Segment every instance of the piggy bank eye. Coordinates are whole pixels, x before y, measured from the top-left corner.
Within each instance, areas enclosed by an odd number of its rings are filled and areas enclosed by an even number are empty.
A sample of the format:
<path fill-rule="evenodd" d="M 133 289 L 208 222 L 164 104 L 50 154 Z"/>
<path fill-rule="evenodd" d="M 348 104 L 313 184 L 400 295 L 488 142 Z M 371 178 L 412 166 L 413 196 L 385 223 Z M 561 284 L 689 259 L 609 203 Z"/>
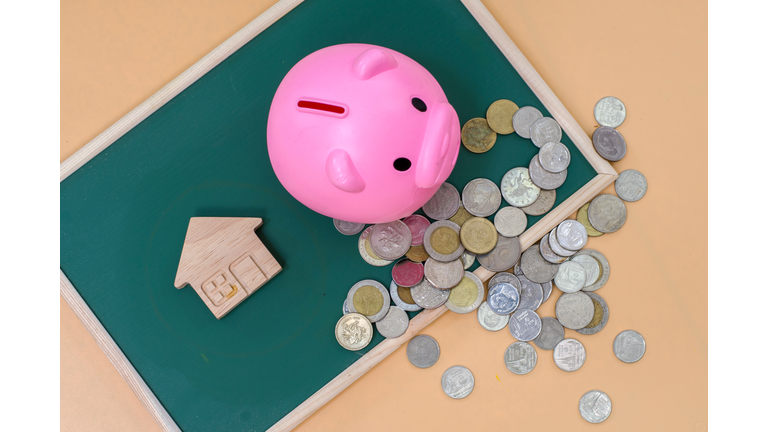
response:
<path fill-rule="evenodd" d="M 419 98 L 414 97 L 411 101 L 413 106 L 419 111 L 424 113 L 427 109 L 427 107 L 424 101 Z"/>
<path fill-rule="evenodd" d="M 395 160 L 393 165 L 396 170 L 403 172 L 408 170 L 411 166 L 411 162 L 409 159 L 405 158 L 399 158 Z"/>

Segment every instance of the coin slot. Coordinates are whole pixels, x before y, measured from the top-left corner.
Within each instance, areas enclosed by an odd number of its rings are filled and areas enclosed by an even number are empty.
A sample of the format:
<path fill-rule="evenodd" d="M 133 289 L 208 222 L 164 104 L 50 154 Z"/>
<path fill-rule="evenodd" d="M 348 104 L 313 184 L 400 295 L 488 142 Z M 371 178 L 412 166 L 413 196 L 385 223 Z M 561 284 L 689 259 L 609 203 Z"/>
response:
<path fill-rule="evenodd" d="M 347 112 L 344 106 L 343 106 L 320 102 L 307 100 L 299 100 L 298 104 L 298 108 L 303 111 L 312 112 L 326 113 L 339 115 L 343 115 Z"/>
<path fill-rule="evenodd" d="M 402 172 L 406 171 L 410 168 L 412 164 L 410 160 L 406 158 L 399 158 L 394 161 L 393 165 L 395 169 Z"/>
<path fill-rule="evenodd" d="M 427 108 L 427 107 L 424 101 L 419 98 L 415 97 L 411 100 L 413 106 L 419 111 L 422 112 L 426 112 Z"/>

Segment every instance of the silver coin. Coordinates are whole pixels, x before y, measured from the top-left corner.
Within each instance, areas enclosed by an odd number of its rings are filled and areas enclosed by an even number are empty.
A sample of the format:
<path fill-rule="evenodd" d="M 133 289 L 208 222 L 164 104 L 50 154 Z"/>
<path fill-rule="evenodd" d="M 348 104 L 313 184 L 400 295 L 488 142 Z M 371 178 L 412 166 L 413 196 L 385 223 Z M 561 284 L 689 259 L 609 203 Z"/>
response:
<path fill-rule="evenodd" d="M 525 207 L 533 204 L 539 196 L 541 189 L 535 184 L 531 180 L 528 169 L 523 167 L 517 167 L 508 171 L 502 178 L 500 191 L 505 200 L 511 205 L 517 207 Z"/>
<path fill-rule="evenodd" d="M 543 114 L 536 108 L 529 106 L 524 106 L 517 110 L 513 116 L 512 121 L 513 127 L 516 133 L 521 137 L 527 139 L 531 139 L 530 131 L 531 125 L 539 119 L 543 118 Z"/>
<path fill-rule="evenodd" d="M 498 283 L 490 288 L 487 297 L 487 305 L 492 312 L 498 315 L 507 315 L 513 312 L 518 306 L 520 299 L 518 291 L 511 283 Z"/>
<path fill-rule="evenodd" d="M 491 215 L 497 211 L 501 203 L 501 194 L 497 185 L 488 179 L 480 178 L 469 181 L 462 191 L 462 203 L 465 209 L 471 214 L 478 217 L 486 217 Z"/>
<path fill-rule="evenodd" d="M 520 261 L 518 261 L 514 266 L 512 270 L 513 270 L 513 274 L 517 276 L 523 275 L 522 268 L 520 264 Z"/>
<path fill-rule="evenodd" d="M 614 162 L 621 160 L 626 155 L 627 149 L 626 142 L 621 134 L 615 129 L 608 127 L 601 126 L 594 131 L 592 138 L 593 144 L 598 154 L 606 160 Z"/>
<path fill-rule="evenodd" d="M 411 304 L 407 303 L 400 298 L 398 291 L 398 286 L 393 280 L 390 285 L 390 296 L 394 304 L 405 311 L 417 311 L 422 310 L 422 307 L 417 304 Z M 410 288 L 405 288 L 408 289 L 410 292 Z"/>
<path fill-rule="evenodd" d="M 544 235 L 539 243 L 540 252 L 543 258 L 547 261 L 554 264 L 559 264 L 567 260 L 568 257 L 561 256 L 555 253 L 552 249 L 549 243 L 549 238 L 550 234 L 548 233 Z"/>
<path fill-rule="evenodd" d="M 521 208 L 522 211 L 528 215 L 535 216 L 544 215 L 552 209 L 556 200 L 556 190 L 541 190 L 539 196 L 533 204 Z"/>
<path fill-rule="evenodd" d="M 536 351 L 528 342 L 518 341 L 509 345 L 504 354 L 504 362 L 507 368 L 513 373 L 520 375 L 527 374 L 533 370 L 537 362 L 537 356 Z"/>
<path fill-rule="evenodd" d="M 633 363 L 639 361 L 645 353 L 646 349 L 646 344 L 644 338 L 637 332 L 633 330 L 625 330 L 617 335 L 613 344 L 613 349 L 616 356 L 622 361 L 626 363 Z"/>
<path fill-rule="evenodd" d="M 586 356 L 586 351 L 583 345 L 578 340 L 572 339 L 564 339 L 558 343 L 553 350 L 553 356 L 555 364 L 562 370 L 568 372 L 572 372 L 577 370 L 585 364 Z"/>
<path fill-rule="evenodd" d="M 435 260 L 443 262 L 450 262 L 459 258 L 466 251 L 459 238 L 459 233 L 460 229 L 459 225 L 449 220 L 439 220 L 429 225 L 425 232 L 423 245 L 429 256 Z M 431 241 L 434 233 L 437 229 L 443 227 L 449 228 L 456 233 L 456 238 L 458 246 L 451 254 L 443 254 L 436 251 L 433 246 Z"/>
<path fill-rule="evenodd" d="M 425 278 L 436 288 L 447 290 L 454 287 L 461 282 L 464 276 L 464 269 L 463 264 L 459 258 L 449 262 L 441 262 L 428 257 L 424 265 Z"/>
<path fill-rule="evenodd" d="M 585 287 L 595 284 L 600 276 L 600 265 L 597 260 L 590 255 L 584 254 L 579 255 L 577 254 L 572 257 L 570 261 L 578 263 L 583 267 L 586 273 Z"/>
<path fill-rule="evenodd" d="M 499 272 L 494 275 L 488 282 L 488 287 L 492 287 L 499 283 L 508 283 L 514 286 L 518 291 L 519 294 L 522 289 L 522 285 L 520 279 L 515 275 L 508 272 Z"/>
<path fill-rule="evenodd" d="M 341 233 L 345 235 L 355 235 L 361 232 L 365 228 L 365 224 L 363 223 L 348 222 L 333 218 L 334 227 Z"/>
<path fill-rule="evenodd" d="M 559 142 L 548 142 L 542 146 L 538 154 L 539 163 L 545 170 L 554 173 L 558 173 L 565 170 L 569 166 L 571 158 L 568 148 L 563 144 Z"/>
<path fill-rule="evenodd" d="M 513 337 L 520 341 L 530 341 L 536 338 L 541 331 L 542 325 L 540 317 L 532 310 L 519 308 L 510 316 L 509 329 Z"/>
<path fill-rule="evenodd" d="M 540 148 L 545 144 L 549 142 L 559 142 L 562 138 L 562 131 L 557 121 L 550 117 L 544 117 L 531 124 L 529 131 L 530 137 L 535 146 Z"/>
<path fill-rule="evenodd" d="M 543 302 L 546 302 L 552 293 L 553 285 L 552 281 L 544 283 L 541 283 L 544 294 L 544 297 Z"/>
<path fill-rule="evenodd" d="M 472 391 L 474 387 L 474 377 L 470 370 L 463 366 L 452 366 L 444 372 L 441 381 L 442 388 L 446 395 L 454 399 L 461 399 L 467 397 Z"/>
<path fill-rule="evenodd" d="M 385 317 L 376 323 L 376 328 L 380 334 L 386 338 L 396 338 L 402 336 L 407 330 L 409 323 L 409 319 L 407 313 L 402 309 L 396 306 L 390 306 L 388 312 Z"/>
<path fill-rule="evenodd" d="M 621 125 L 624 121 L 626 117 L 626 109 L 623 103 L 617 98 L 611 96 L 607 96 L 598 101 L 594 108 L 594 115 L 597 122 L 602 126 L 615 128 Z"/>
<path fill-rule="evenodd" d="M 602 330 L 606 325 L 609 318 L 609 310 L 607 304 L 603 298 L 597 294 L 592 292 L 588 292 L 586 293 L 593 301 L 593 305 L 595 305 L 595 314 L 600 316 L 600 320 L 594 327 L 592 322 L 587 326 L 581 329 L 576 330 L 578 333 L 586 335 L 592 335 Z"/>
<path fill-rule="evenodd" d="M 371 255 L 368 250 L 374 253 L 371 247 L 369 239 L 373 226 L 368 226 L 361 234 L 358 240 L 358 250 L 362 258 L 368 263 L 374 266 L 380 267 L 385 266 L 391 264 L 394 260 L 386 260 L 376 255 Z"/>
<path fill-rule="evenodd" d="M 517 237 L 523 233 L 527 227 L 527 215 L 519 208 L 511 206 L 507 206 L 499 210 L 494 216 L 493 223 L 500 235 L 507 237 Z"/>
<path fill-rule="evenodd" d="M 373 335 L 372 325 L 366 317 L 357 313 L 350 313 L 340 318 L 337 323 L 335 329 L 335 335 L 338 343 L 344 348 L 351 351 L 356 351 L 364 348 L 371 342 Z"/>
<path fill-rule="evenodd" d="M 623 200 L 629 202 L 635 202 L 641 199 L 645 195 L 648 186 L 647 181 L 643 174 L 636 170 L 632 169 L 628 169 L 620 173 L 614 184 L 617 195 Z"/>
<path fill-rule="evenodd" d="M 581 290 L 585 286 L 586 276 L 586 270 L 577 262 L 568 261 L 561 264 L 554 279 L 554 283 L 559 289 L 565 293 L 574 293 Z"/>
<path fill-rule="evenodd" d="M 476 256 L 482 267 L 494 272 L 509 270 L 520 258 L 521 247 L 518 237 L 509 237 L 499 236 L 495 247 L 489 253 Z"/>
<path fill-rule="evenodd" d="M 567 169 L 557 173 L 552 173 L 544 169 L 540 163 L 538 156 L 534 156 L 529 165 L 529 175 L 532 182 L 542 190 L 553 190 L 563 185 L 567 177 Z"/>
<path fill-rule="evenodd" d="M 601 253 L 595 250 L 589 249 L 583 249 L 573 256 L 588 255 L 596 259 L 600 267 L 598 280 L 594 284 L 586 286 L 581 291 L 589 292 L 594 291 L 605 285 L 610 275 L 610 266 L 606 257 Z"/>
<path fill-rule="evenodd" d="M 343 315 L 345 315 L 351 313 L 351 312 L 348 307 L 347 301 L 346 297 L 343 304 Z"/>
<path fill-rule="evenodd" d="M 474 253 L 465 250 L 462 254 L 460 258 L 460 260 L 461 260 L 465 270 L 469 269 L 474 263 L 476 259 L 476 255 Z"/>
<path fill-rule="evenodd" d="M 587 421 L 594 424 L 600 423 L 606 420 L 610 415 L 612 408 L 611 400 L 604 392 L 597 390 L 591 390 L 583 395 L 579 402 L 579 411 L 582 417 Z"/>
<path fill-rule="evenodd" d="M 560 243 L 557 234 L 557 225 L 549 234 L 548 240 L 549 246 L 552 250 L 557 255 L 569 257 L 574 255 L 578 251 L 574 251 L 564 248 Z"/>
<path fill-rule="evenodd" d="M 446 308 L 455 313 L 464 314 L 472 312 L 478 309 L 485 296 L 485 288 L 480 278 L 471 272 L 465 271 L 462 283 L 465 283 L 464 278 L 470 281 L 474 284 L 476 291 L 473 293 L 477 293 L 471 303 L 465 298 L 456 299 L 457 291 L 452 289 L 451 294 L 445 304 Z M 457 304 L 457 300 L 465 301 L 470 304 L 463 306 Z"/>
<path fill-rule="evenodd" d="M 519 306 L 518 304 L 518 309 L 528 309 L 535 311 L 540 306 L 543 301 L 543 289 L 542 285 L 531 281 L 523 275 L 518 277 L 522 285 Z"/>
<path fill-rule="evenodd" d="M 579 222 L 573 219 L 566 219 L 557 226 L 557 239 L 561 246 L 572 251 L 577 251 L 581 249 L 586 245 L 588 238 L 586 228 Z"/>
<path fill-rule="evenodd" d="M 594 315 L 594 305 L 591 298 L 582 292 L 577 292 L 573 293 L 565 293 L 558 298 L 555 309 L 556 316 L 559 322 L 566 328 L 574 330 L 581 329 L 590 323 Z"/>
<path fill-rule="evenodd" d="M 587 211 L 589 223 L 597 230 L 604 233 L 611 233 L 616 231 L 621 228 L 626 221 L 627 215 L 626 207 L 621 199 L 612 194 L 602 194 L 593 199 Z"/>
<path fill-rule="evenodd" d="M 554 317 L 546 317 L 541 318 L 542 324 L 542 329 L 538 336 L 532 341 L 540 348 L 546 350 L 553 350 L 558 343 L 564 339 L 565 332 L 563 327 Z"/>
<path fill-rule="evenodd" d="M 417 335 L 409 341 L 406 350 L 407 357 L 411 364 L 419 368 L 427 368 L 432 366 L 438 361 L 440 354 L 439 345 L 435 339 L 427 335 Z"/>
<path fill-rule="evenodd" d="M 498 331 L 506 327 L 509 321 L 510 315 L 499 315 L 495 313 L 488 307 L 487 302 L 483 301 L 477 311 L 477 318 L 480 326 L 489 331 Z"/>
<path fill-rule="evenodd" d="M 351 313 L 359 313 L 355 308 L 353 299 L 356 292 L 363 286 L 372 286 L 378 290 L 383 296 L 383 306 L 378 312 L 370 316 L 365 315 L 368 320 L 373 323 L 382 319 L 387 314 L 390 303 L 390 296 L 384 285 L 375 280 L 367 279 L 358 282 L 349 290 L 347 298 L 347 306 Z"/>
<path fill-rule="evenodd" d="M 521 255 L 521 269 L 524 275 L 530 280 L 536 283 L 544 283 L 553 280 L 560 264 L 553 264 L 545 260 L 541 255 L 539 247 L 535 245 L 529 248 Z"/>
<path fill-rule="evenodd" d="M 371 247 L 375 253 L 384 259 L 391 260 L 395 260 L 405 255 L 411 246 L 412 239 L 412 235 L 410 230 L 406 224 L 400 220 L 396 220 L 391 222 L 373 225 L 370 237 Z"/>
<path fill-rule="evenodd" d="M 444 182 L 432 197 L 422 208 L 422 209 L 427 216 L 435 220 L 444 220 L 449 218 L 455 214 L 458 210 L 460 202 L 460 198 L 458 190 L 451 184 Z"/>
<path fill-rule="evenodd" d="M 450 291 L 436 288 L 425 278 L 418 284 L 411 288 L 411 295 L 416 304 L 425 309 L 434 309 L 443 305 L 449 297 Z"/>

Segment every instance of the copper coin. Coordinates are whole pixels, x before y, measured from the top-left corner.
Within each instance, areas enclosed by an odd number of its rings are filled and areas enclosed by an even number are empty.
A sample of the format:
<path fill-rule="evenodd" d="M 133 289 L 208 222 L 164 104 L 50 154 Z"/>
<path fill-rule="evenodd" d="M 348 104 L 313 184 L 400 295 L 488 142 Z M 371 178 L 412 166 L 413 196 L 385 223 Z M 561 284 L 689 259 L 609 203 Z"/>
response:
<path fill-rule="evenodd" d="M 392 277 L 396 284 L 403 287 L 410 287 L 415 285 L 420 282 L 424 275 L 424 269 L 423 264 L 406 259 L 402 259 L 395 264 L 392 269 Z"/>
<path fill-rule="evenodd" d="M 411 246 L 417 246 L 423 244 L 424 234 L 427 228 L 430 224 L 429 220 L 423 216 L 414 214 L 403 219 L 403 221 L 408 227 L 411 232 L 412 237 Z"/>

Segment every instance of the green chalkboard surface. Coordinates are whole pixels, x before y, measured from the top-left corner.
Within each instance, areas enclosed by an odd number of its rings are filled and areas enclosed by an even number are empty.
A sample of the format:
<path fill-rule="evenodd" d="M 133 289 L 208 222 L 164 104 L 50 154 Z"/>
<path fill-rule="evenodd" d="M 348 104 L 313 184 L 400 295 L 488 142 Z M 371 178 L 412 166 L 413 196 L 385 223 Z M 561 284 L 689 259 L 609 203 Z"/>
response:
<path fill-rule="evenodd" d="M 370 43 L 394 49 L 418 61 L 437 78 L 463 123 L 474 117 L 484 117 L 489 104 L 501 97 L 548 112 L 460 1 L 430 0 L 306 0 L 64 180 L 60 186 L 60 253 L 61 269 L 180 428 L 187 431 L 266 430 L 382 340 L 378 334 L 368 348 L 358 352 L 348 352 L 337 344 L 333 333 L 348 289 L 360 279 L 372 278 L 389 286 L 391 267 L 374 268 L 363 261 L 357 252 L 357 237 L 338 234 L 330 219 L 306 209 L 283 189 L 270 167 L 266 143 L 266 124 L 271 99 L 284 74 L 303 57 L 323 47 L 343 43 Z M 221 320 L 216 320 L 191 287 L 177 291 L 173 283 L 190 217 L 263 217 L 258 234 L 284 270 Z M 500 137 L 489 154 L 472 154 L 462 147 L 456 167 L 448 181 L 461 190 L 468 181 L 481 176 L 499 182 L 506 170 L 528 165 L 538 148 L 514 134 Z M 561 141 L 571 149 L 572 160 L 566 182 L 557 192 L 557 205 L 597 175 L 566 134 Z M 529 217 L 529 227 L 539 218 Z"/>

